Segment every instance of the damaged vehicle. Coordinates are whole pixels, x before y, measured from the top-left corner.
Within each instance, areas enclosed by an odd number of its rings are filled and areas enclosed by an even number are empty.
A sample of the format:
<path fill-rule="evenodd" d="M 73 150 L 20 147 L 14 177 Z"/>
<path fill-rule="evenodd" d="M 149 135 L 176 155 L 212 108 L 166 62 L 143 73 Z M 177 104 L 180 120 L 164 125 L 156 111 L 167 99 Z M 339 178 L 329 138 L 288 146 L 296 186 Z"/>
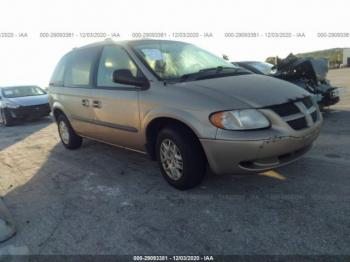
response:
<path fill-rule="evenodd" d="M 276 66 L 268 63 L 252 61 L 238 62 L 233 63 L 256 74 L 261 74 L 270 76 L 285 80 L 297 85 L 310 92 L 313 96 L 313 98 L 321 108 L 333 105 L 339 102 L 339 90 L 337 87 L 333 87 L 326 78 L 328 71 L 328 63 L 326 59 L 299 58 L 291 53 L 287 58 L 280 60 Z"/>
<path fill-rule="evenodd" d="M 37 86 L 15 86 L 11 87 L 0 87 L 0 122 L 6 126 L 10 126 L 16 122 L 23 120 L 36 119 L 47 116 L 49 116 L 50 112 L 51 112 L 48 100 L 48 96 L 46 92 Z"/>
<path fill-rule="evenodd" d="M 260 172 L 291 163 L 309 151 L 319 134 L 323 120 L 317 105 L 311 98 L 310 93 L 288 82 L 262 75 L 253 74 L 246 70 L 235 66 L 221 58 L 191 44 L 176 41 L 156 40 L 140 40 L 116 42 L 110 40 L 74 49 L 62 57 L 53 73 L 50 83 L 49 99 L 62 143 L 67 149 L 77 149 L 82 145 L 83 137 L 149 154 L 151 159 L 158 161 L 161 172 L 167 182 L 176 188 L 182 190 L 196 186 L 202 181 L 208 166 L 215 174 L 226 174 Z"/>

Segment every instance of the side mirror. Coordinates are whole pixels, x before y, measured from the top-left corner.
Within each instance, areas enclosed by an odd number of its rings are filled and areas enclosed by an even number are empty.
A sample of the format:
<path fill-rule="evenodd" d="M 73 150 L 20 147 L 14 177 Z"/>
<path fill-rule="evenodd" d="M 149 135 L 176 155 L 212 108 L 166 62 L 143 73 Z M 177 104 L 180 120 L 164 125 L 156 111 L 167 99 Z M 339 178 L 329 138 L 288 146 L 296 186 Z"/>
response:
<path fill-rule="evenodd" d="M 135 78 L 132 74 L 130 70 L 126 69 L 118 69 L 120 70 L 115 70 L 113 73 L 113 82 L 122 84 L 131 85 L 143 88 L 147 88 L 149 87 L 149 83 L 147 79 L 145 78 Z"/>

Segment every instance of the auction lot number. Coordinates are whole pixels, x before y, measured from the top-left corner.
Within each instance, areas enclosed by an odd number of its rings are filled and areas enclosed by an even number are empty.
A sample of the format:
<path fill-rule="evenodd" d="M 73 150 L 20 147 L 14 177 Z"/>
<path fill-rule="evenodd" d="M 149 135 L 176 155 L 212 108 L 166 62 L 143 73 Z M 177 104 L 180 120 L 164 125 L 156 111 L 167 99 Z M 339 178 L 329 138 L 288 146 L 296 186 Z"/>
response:
<path fill-rule="evenodd" d="M 193 256 L 189 255 L 191 256 L 133 256 L 133 260 L 136 261 L 214 261 L 214 257 L 209 255 L 207 256 Z"/>

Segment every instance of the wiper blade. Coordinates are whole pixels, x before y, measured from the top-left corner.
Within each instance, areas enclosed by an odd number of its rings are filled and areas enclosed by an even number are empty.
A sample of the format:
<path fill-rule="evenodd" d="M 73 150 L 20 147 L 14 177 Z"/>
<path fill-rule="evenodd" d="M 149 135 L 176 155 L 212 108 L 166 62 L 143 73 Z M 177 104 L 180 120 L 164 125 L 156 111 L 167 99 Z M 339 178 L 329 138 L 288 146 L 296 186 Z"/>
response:
<path fill-rule="evenodd" d="M 219 72 L 224 70 L 225 69 L 232 69 L 236 70 L 236 68 L 234 67 L 229 67 L 217 66 L 219 67 L 208 68 L 197 71 L 200 72 L 208 72 L 212 71 Z"/>
<path fill-rule="evenodd" d="M 182 81 L 185 80 L 186 80 L 191 77 L 194 77 L 202 75 L 206 73 L 215 73 L 213 74 L 219 73 L 225 69 L 232 69 L 236 70 L 238 68 L 233 67 L 229 67 L 217 66 L 218 67 L 214 67 L 202 69 L 197 72 L 182 75 L 180 78 Z"/>
<path fill-rule="evenodd" d="M 225 72 L 222 72 L 228 70 L 233 71 L 230 73 L 235 73 L 242 70 L 241 68 L 237 67 L 229 67 L 217 66 L 219 67 L 209 68 L 203 69 L 198 71 L 198 72 L 187 74 L 182 75 L 180 78 L 181 81 L 185 81 L 189 79 L 190 78 L 195 78 L 193 79 L 201 78 L 209 73 L 209 75 L 223 74 Z"/>

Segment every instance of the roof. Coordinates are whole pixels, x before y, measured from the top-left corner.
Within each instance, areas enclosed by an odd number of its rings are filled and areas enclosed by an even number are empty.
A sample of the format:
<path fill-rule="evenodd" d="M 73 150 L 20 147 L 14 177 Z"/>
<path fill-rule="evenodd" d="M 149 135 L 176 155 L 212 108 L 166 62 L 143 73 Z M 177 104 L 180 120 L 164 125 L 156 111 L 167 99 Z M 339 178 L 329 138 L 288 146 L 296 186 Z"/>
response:
<path fill-rule="evenodd" d="M 75 50 L 85 48 L 103 46 L 113 44 L 117 44 L 124 45 L 136 43 L 142 43 L 161 42 L 166 42 L 179 43 L 183 43 L 185 42 L 170 40 L 151 39 L 127 40 L 119 41 L 115 41 L 109 38 L 106 39 L 106 40 L 93 43 L 79 47 L 76 47 L 72 49 Z"/>
<path fill-rule="evenodd" d="M 264 63 L 260 61 L 238 61 L 233 63 L 248 63 L 246 64 L 255 63 Z"/>
<path fill-rule="evenodd" d="M 0 89 L 5 88 L 12 88 L 27 87 L 37 87 L 41 88 L 37 85 L 16 85 L 14 86 L 0 86 Z"/>

